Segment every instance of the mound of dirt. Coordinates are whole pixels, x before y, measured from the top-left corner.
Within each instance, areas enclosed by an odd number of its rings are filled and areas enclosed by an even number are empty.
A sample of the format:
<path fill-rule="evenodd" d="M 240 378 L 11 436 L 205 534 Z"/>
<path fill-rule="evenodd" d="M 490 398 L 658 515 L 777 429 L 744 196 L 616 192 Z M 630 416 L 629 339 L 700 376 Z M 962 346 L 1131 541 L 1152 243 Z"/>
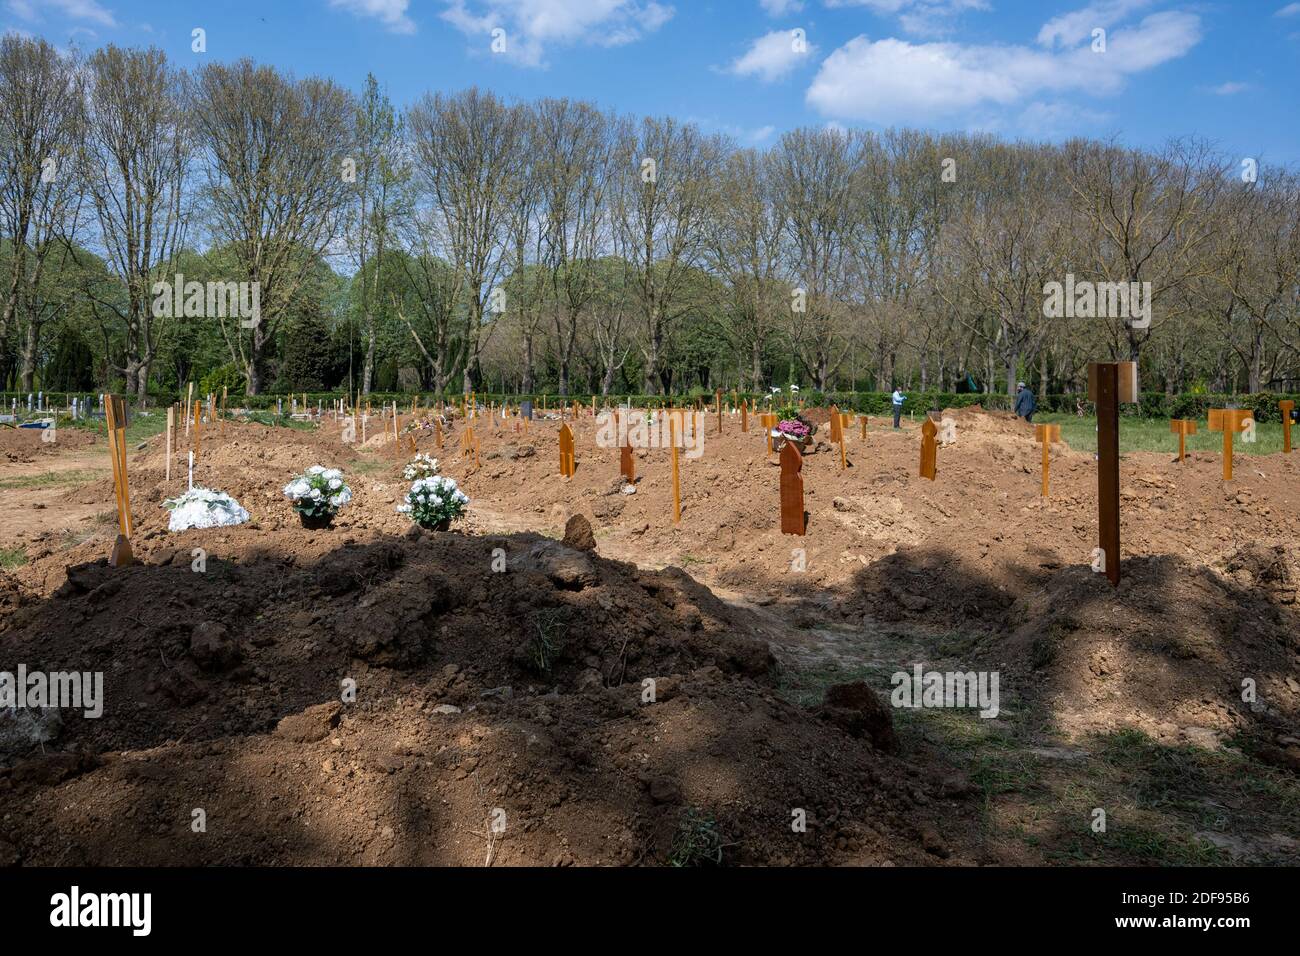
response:
<path fill-rule="evenodd" d="M 1137 727 L 1157 739 L 1190 741 L 1212 747 L 1239 737 L 1268 746 L 1293 734 L 1300 723 L 1300 686 L 1295 677 L 1300 659 L 1300 612 L 1295 604 L 1299 549 L 1247 546 L 1211 569 L 1173 556 L 1127 560 L 1119 589 L 1086 568 L 1065 568 L 1046 575 L 1038 588 L 1026 589 L 1006 615 L 1011 627 L 980 647 L 981 655 L 1014 674 L 1017 681 L 1050 706 L 1062 728 L 1075 734 Z"/>
<path fill-rule="evenodd" d="M 54 594 L 14 597 L 0 616 L 1 669 L 103 672 L 103 717 L 64 711 L 55 737 L 5 755 L 0 784 L 8 808 L 0 834 L 25 864 L 402 863 L 655 863 L 681 859 L 693 826 L 711 818 L 725 843 L 724 860 L 737 863 L 922 862 L 936 853 L 930 827 L 920 836 L 929 779 L 871 741 L 895 743 L 884 708 L 833 721 L 781 699 L 764 620 L 720 600 L 680 570 L 646 571 L 533 534 L 480 537 L 415 532 L 402 536 L 211 529 L 176 540 L 141 540 L 138 566 L 114 570 L 101 561 L 70 565 Z M 796 810 L 809 820 L 806 833 L 790 826 Z M 862 705 L 847 694 L 835 717 Z"/>

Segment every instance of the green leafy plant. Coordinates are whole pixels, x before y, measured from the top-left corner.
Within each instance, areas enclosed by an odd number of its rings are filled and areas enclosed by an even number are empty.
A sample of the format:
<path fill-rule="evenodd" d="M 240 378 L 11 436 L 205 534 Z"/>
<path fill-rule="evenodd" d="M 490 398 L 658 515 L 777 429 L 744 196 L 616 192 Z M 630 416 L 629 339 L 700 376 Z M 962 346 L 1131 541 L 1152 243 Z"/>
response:
<path fill-rule="evenodd" d="M 670 866 L 681 867 L 721 866 L 725 846 L 718 823 L 710 816 L 691 806 L 685 811 L 674 838 L 669 860 Z"/>

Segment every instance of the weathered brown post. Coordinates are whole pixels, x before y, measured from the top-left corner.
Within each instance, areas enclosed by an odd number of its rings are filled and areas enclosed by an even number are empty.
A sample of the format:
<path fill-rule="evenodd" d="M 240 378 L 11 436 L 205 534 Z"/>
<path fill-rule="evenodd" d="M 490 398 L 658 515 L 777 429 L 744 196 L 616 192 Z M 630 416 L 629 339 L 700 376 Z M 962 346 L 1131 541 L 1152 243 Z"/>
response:
<path fill-rule="evenodd" d="M 867 417 L 865 414 L 859 416 L 860 432 L 860 438 L 865 441 L 867 436 Z"/>
<path fill-rule="evenodd" d="M 780 483 L 779 488 L 780 500 L 781 530 L 783 534 L 805 535 L 806 531 L 804 504 L 803 483 L 801 474 L 802 464 L 802 456 L 794 442 L 787 441 L 780 452 Z"/>
<path fill-rule="evenodd" d="M 741 427 L 742 433 L 747 433 L 749 424 L 748 419 L 748 403 L 742 403 L 740 408 L 741 412 Z"/>
<path fill-rule="evenodd" d="M 1123 402 L 1136 402 L 1139 398 L 1136 362 L 1108 362 L 1089 364 L 1089 400 L 1094 403 L 1097 411 L 1099 546 L 1104 563 L 1103 570 L 1114 587 L 1120 583 L 1120 526 L 1119 435 L 1119 405 Z"/>
<path fill-rule="evenodd" d="M 681 505 L 679 467 L 677 440 L 677 416 L 669 411 L 671 472 L 673 494 L 674 524 L 679 526 L 681 519 Z"/>
<path fill-rule="evenodd" d="M 106 419 L 119 522 L 119 534 L 116 539 L 109 560 L 110 566 L 121 567 L 135 563 L 129 541 L 132 530 L 126 460 L 125 441 L 126 413 L 125 402 L 119 397 L 110 395 L 105 398 Z"/>
<path fill-rule="evenodd" d="M 919 476 L 932 481 L 936 479 L 937 469 L 937 427 L 931 418 L 927 415 L 921 429 L 922 434 Z"/>
<path fill-rule="evenodd" d="M 563 423 L 559 433 L 560 459 L 560 472 L 562 476 L 572 478 L 576 469 L 573 432 L 567 423 Z"/>
<path fill-rule="evenodd" d="M 1289 454 L 1292 449 L 1292 437 L 1293 411 L 1296 403 L 1292 400 L 1282 400 L 1278 402 L 1282 415 L 1283 439 L 1283 452 Z"/>
<path fill-rule="evenodd" d="M 1181 462 L 1185 460 L 1186 450 L 1186 437 L 1197 433 L 1197 424 L 1195 420 L 1185 419 L 1171 419 L 1171 433 L 1177 434 L 1179 442 L 1178 461 Z"/>
<path fill-rule="evenodd" d="M 1209 430 L 1223 432 L 1223 480 L 1230 482 L 1233 478 L 1233 433 L 1245 430 L 1245 423 L 1253 418 L 1253 413 L 1248 409 L 1209 409 Z"/>
<path fill-rule="evenodd" d="M 1048 497 L 1049 493 L 1050 473 L 1050 443 L 1060 441 L 1060 424 L 1035 424 L 1035 437 L 1042 445 L 1042 464 L 1041 497 Z"/>
<path fill-rule="evenodd" d="M 723 429 L 723 416 L 722 391 L 720 387 L 716 391 L 717 415 L 717 430 L 720 435 Z"/>

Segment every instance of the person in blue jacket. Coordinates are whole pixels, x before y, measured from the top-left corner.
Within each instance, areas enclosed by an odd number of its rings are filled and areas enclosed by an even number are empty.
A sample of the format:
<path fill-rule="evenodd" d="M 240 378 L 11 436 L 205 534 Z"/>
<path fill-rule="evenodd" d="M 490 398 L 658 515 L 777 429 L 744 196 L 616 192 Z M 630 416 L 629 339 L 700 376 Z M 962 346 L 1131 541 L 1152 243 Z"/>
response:
<path fill-rule="evenodd" d="M 1018 382 L 1014 409 L 1017 416 L 1023 418 L 1028 422 L 1032 422 L 1032 417 L 1036 409 L 1036 401 L 1033 392 L 1027 388 L 1024 382 Z"/>
<path fill-rule="evenodd" d="M 896 430 L 900 428 L 900 419 L 903 407 L 906 397 L 896 385 L 892 394 L 893 426 Z"/>

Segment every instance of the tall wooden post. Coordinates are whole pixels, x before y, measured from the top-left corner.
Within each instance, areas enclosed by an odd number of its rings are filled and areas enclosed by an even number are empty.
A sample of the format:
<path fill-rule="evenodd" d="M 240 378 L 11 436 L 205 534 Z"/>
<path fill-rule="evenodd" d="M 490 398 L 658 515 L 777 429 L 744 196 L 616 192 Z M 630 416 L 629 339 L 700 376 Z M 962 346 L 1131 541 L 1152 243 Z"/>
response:
<path fill-rule="evenodd" d="M 723 415 L 722 392 L 721 388 L 716 389 L 717 419 L 717 430 L 720 435 L 723 429 Z"/>
<path fill-rule="evenodd" d="M 126 412 L 125 404 L 120 397 L 109 395 L 105 399 L 105 408 L 116 502 L 119 520 L 119 533 L 112 550 L 109 562 L 112 567 L 121 567 L 134 563 L 130 542 L 132 529 L 127 472 L 125 442 Z"/>
<path fill-rule="evenodd" d="M 742 403 L 740 408 L 741 414 L 741 427 L 742 433 L 747 433 L 749 425 L 749 411 L 747 403 Z"/>
<path fill-rule="evenodd" d="M 166 451 L 165 480 L 169 482 L 172 460 L 175 423 L 175 407 L 173 406 L 168 408 L 166 430 Z"/>
<path fill-rule="evenodd" d="M 1119 408 L 1121 402 L 1138 400 L 1137 370 L 1135 362 L 1108 363 L 1089 364 L 1089 400 L 1093 402 L 1097 411 L 1099 544 L 1105 564 L 1104 571 L 1113 586 L 1118 586 L 1121 578 L 1120 543 Z"/>
<path fill-rule="evenodd" d="M 1292 449 L 1292 435 L 1293 413 L 1296 403 L 1292 400 L 1283 400 L 1278 402 L 1282 417 L 1283 439 L 1283 452 L 1289 454 Z"/>
<path fill-rule="evenodd" d="M 669 412 L 671 467 L 671 473 L 673 494 L 674 524 L 679 526 L 681 519 L 681 510 L 679 464 L 677 441 L 677 419 L 675 413 Z"/>

